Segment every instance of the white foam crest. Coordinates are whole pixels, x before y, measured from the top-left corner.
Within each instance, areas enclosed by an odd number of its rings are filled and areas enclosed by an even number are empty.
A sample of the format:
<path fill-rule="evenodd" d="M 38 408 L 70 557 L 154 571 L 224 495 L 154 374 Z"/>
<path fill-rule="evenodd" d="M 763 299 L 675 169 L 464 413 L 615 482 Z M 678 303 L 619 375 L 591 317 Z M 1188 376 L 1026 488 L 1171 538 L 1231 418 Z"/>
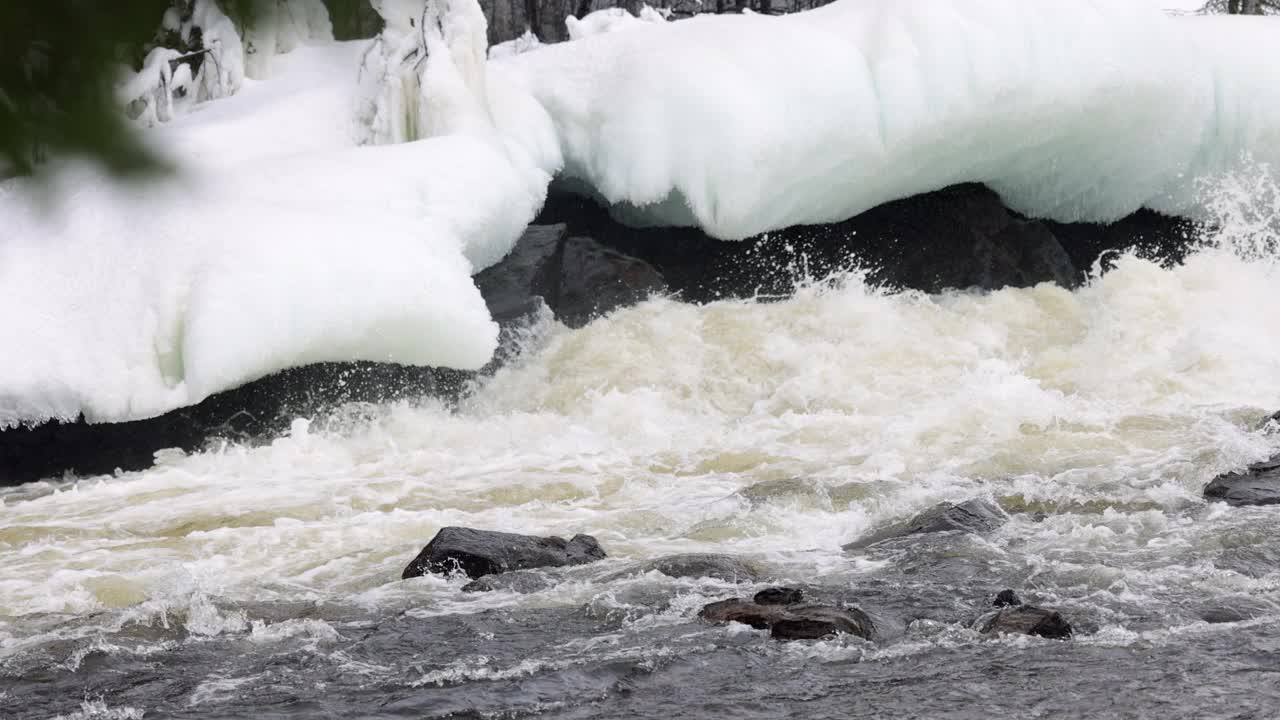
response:
<path fill-rule="evenodd" d="M 102 698 L 83 701 L 78 711 L 65 715 L 56 715 L 54 720 L 141 720 L 145 714 L 145 710 L 135 707 L 126 705 L 111 707 Z"/>

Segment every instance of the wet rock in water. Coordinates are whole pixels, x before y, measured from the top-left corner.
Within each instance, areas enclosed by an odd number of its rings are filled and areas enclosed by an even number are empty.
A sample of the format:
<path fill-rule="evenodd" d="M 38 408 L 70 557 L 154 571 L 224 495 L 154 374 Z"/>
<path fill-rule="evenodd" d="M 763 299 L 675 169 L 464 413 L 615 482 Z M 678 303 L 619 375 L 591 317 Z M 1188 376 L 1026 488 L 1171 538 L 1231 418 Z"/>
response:
<path fill-rule="evenodd" d="M 506 573 L 485 575 L 468 583 L 460 589 L 464 592 L 478 592 L 505 591 L 525 594 L 537 592 L 547 588 L 551 585 L 550 579 L 542 573 L 521 570 Z"/>
<path fill-rule="evenodd" d="M 460 570 L 473 580 L 488 575 L 517 570 L 544 567 L 557 567 L 586 564 L 605 558 L 606 554 L 594 537 L 579 534 L 568 541 L 558 537 L 539 537 L 458 527 L 446 527 L 439 531 L 402 573 L 403 580 L 431 573 L 443 574 Z"/>
<path fill-rule="evenodd" d="M 554 274 L 549 284 L 553 292 L 547 301 L 560 321 L 570 327 L 581 327 L 594 318 L 619 308 L 633 305 L 654 295 L 666 292 L 668 286 L 661 274 L 647 262 L 607 247 L 588 237 L 570 237 L 562 246 L 561 251 L 551 267 Z"/>
<path fill-rule="evenodd" d="M 917 515 L 904 523 L 899 523 L 875 532 L 863 538 L 843 546 L 845 550 L 859 550 L 887 540 L 921 534 L 954 531 L 979 534 L 991 531 L 1003 525 L 1008 515 L 991 501 L 983 499 L 973 499 L 957 504 L 947 502 L 941 503 Z"/>
<path fill-rule="evenodd" d="M 808 605 L 774 603 L 770 604 L 733 598 L 708 604 L 699 613 L 700 618 L 709 622 L 723 623 L 732 622 L 745 624 L 760 630 L 769 629 L 773 638 L 789 640 L 825 638 L 841 634 L 851 634 L 870 640 L 874 632 L 874 624 L 868 615 L 856 608 L 812 604 Z M 767 595 L 768 599 L 776 599 L 779 595 Z M 800 592 L 785 588 L 778 588 L 785 591 Z"/>
<path fill-rule="evenodd" d="M 736 493 L 754 507 L 768 503 L 802 503 L 808 505 L 830 505 L 830 499 L 821 485 L 813 481 L 796 478 L 762 481 L 742 489 Z"/>
<path fill-rule="evenodd" d="M 786 616 L 787 610 L 785 606 L 776 604 L 766 605 L 735 598 L 711 603 L 703 607 L 699 614 L 700 619 L 718 623 L 735 622 L 745 624 L 757 629 L 767 629 Z"/>
<path fill-rule="evenodd" d="M 997 594 L 993 602 L 993 606 L 1000 607 L 1019 606 L 1023 604 L 1021 600 L 1012 589 L 1005 589 Z"/>
<path fill-rule="evenodd" d="M 773 624 L 771 630 L 771 637 L 778 639 L 792 640 L 805 639 L 820 639 L 842 634 L 851 634 L 868 640 L 872 638 L 874 627 L 870 617 L 857 608 L 814 605 L 787 606 L 785 617 Z"/>
<path fill-rule="evenodd" d="M 797 588 L 777 587 L 765 589 L 757 593 L 753 598 L 753 602 L 759 605 L 793 605 L 799 603 L 803 600 L 803 591 Z"/>
<path fill-rule="evenodd" d="M 1251 619 L 1256 616 L 1256 614 L 1237 608 L 1211 608 L 1201 611 L 1200 615 L 1201 619 L 1210 624 L 1219 624 L 1239 622 Z"/>
<path fill-rule="evenodd" d="M 1236 506 L 1280 504 L 1280 454 L 1262 462 L 1253 464 L 1243 471 L 1221 475 L 1209 483 L 1204 489 L 1203 494 L 1206 499 L 1221 501 Z"/>
<path fill-rule="evenodd" d="M 1023 605 L 1005 607 L 980 619 L 978 623 L 978 631 L 984 634 L 1018 634 L 1031 635 L 1053 639 L 1064 639 L 1072 636 L 1072 628 L 1069 622 L 1057 612 L 1040 608 L 1030 605 Z"/>
<path fill-rule="evenodd" d="M 1274 434 L 1280 431 L 1280 412 L 1276 412 L 1263 419 L 1257 426 L 1256 430 L 1268 434 Z"/>
<path fill-rule="evenodd" d="M 645 566 L 645 571 L 654 570 L 671 577 L 680 578 L 713 578 L 731 582 L 755 582 L 760 574 L 743 560 L 732 556 L 715 554 L 680 554 L 657 559 Z"/>

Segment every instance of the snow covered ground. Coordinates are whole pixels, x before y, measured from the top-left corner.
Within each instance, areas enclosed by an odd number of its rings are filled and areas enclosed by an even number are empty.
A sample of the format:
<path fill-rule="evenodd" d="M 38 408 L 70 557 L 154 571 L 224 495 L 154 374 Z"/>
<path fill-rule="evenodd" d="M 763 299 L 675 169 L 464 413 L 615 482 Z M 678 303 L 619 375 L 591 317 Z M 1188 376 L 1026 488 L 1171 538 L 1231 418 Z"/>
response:
<path fill-rule="evenodd" d="M 552 174 L 576 181 L 632 222 L 695 225 L 729 240 L 795 224 L 841 220 L 879 204 L 964 181 L 985 182 L 1028 216 L 1107 221 L 1144 207 L 1197 214 L 1201 179 L 1280 162 L 1280 22 L 1237 18 L 1173 18 L 1143 3 L 1102 0 L 940 0 L 931 3 L 849 0 L 795 16 L 705 16 L 678 22 L 631 22 L 624 32 L 581 33 L 581 39 L 486 60 L 485 20 L 473 0 L 437 0 L 426 17 L 422 0 L 383 2 L 389 29 L 378 42 L 304 46 L 273 59 L 268 80 L 243 79 L 238 94 L 194 107 L 149 134 L 183 168 L 179 178 L 157 185 L 124 188 L 88 169 L 67 166 L 58 172 L 59 204 L 51 208 L 22 180 L 0 184 L 0 323 L 9 339 L 0 357 L 0 425 L 84 415 L 96 422 L 156 415 L 291 365 L 357 359 L 475 368 L 490 358 L 497 332 L 469 275 L 503 257 L 541 205 Z"/>

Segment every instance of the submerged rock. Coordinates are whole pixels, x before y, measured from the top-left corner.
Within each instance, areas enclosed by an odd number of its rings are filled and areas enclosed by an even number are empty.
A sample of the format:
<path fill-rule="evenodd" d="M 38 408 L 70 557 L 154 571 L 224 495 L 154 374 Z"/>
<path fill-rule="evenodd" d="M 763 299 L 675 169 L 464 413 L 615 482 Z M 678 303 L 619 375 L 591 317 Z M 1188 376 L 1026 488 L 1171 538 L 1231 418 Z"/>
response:
<path fill-rule="evenodd" d="M 777 639 L 793 640 L 802 639 L 819 639 L 842 634 L 851 634 L 869 640 L 873 637 L 874 627 L 869 616 L 858 608 L 811 605 L 787 607 L 785 616 L 771 626 L 771 636 Z"/>
<path fill-rule="evenodd" d="M 578 534 L 568 541 L 558 537 L 539 537 L 458 527 L 446 527 L 439 531 L 402 573 L 403 580 L 431 573 L 441 574 L 459 571 L 474 579 L 516 570 L 544 567 L 557 567 L 586 564 L 605 558 L 606 554 L 593 536 Z"/>
<path fill-rule="evenodd" d="M 753 602 L 759 605 L 791 605 L 799 603 L 803 600 L 803 591 L 797 588 L 777 587 L 772 588 L 768 588 L 757 593 L 753 598 Z"/>
<path fill-rule="evenodd" d="M 732 556 L 716 554 L 683 554 L 668 556 L 652 561 L 645 566 L 645 571 L 655 570 L 667 576 L 678 578 L 713 578 L 735 583 L 756 581 L 759 577 L 758 571 L 743 560 Z"/>
<path fill-rule="evenodd" d="M 505 573 L 484 575 L 461 587 L 462 592 L 478 592 L 505 591 L 523 594 L 538 592 L 551 586 L 551 580 L 544 574 L 531 571 L 520 570 Z"/>
<path fill-rule="evenodd" d="M 1006 589 L 997 594 L 992 604 L 995 607 L 1000 607 L 1019 606 L 1023 604 L 1021 600 L 1014 591 L 1010 589 Z"/>
<path fill-rule="evenodd" d="M 845 550 L 859 550 L 884 541 L 921 534 L 956 531 L 975 534 L 989 532 L 1003 525 L 1008 519 L 1007 514 L 991 501 L 983 499 L 972 499 L 958 504 L 946 502 L 937 505 L 917 515 L 905 522 L 889 526 L 844 546 Z"/>
<path fill-rule="evenodd" d="M 1204 489 L 1203 494 L 1206 499 L 1222 501 L 1235 506 L 1280 504 L 1280 454 L 1262 462 L 1253 464 L 1243 471 L 1225 474 L 1214 479 Z"/>
<path fill-rule="evenodd" d="M 1030 635 L 1053 639 L 1064 639 L 1070 637 L 1073 631 L 1070 623 L 1057 612 L 1044 609 L 1030 605 L 1022 604 L 1015 606 L 1007 606 L 980 619 L 977 624 L 977 629 L 984 634 L 1019 634 Z"/>
<path fill-rule="evenodd" d="M 721 623 L 734 622 L 745 624 L 757 629 L 767 629 L 787 615 L 787 608 L 782 605 L 766 605 L 735 598 L 711 603 L 703 607 L 699 614 L 700 618 L 709 622 Z"/>
<path fill-rule="evenodd" d="M 698 614 L 704 621 L 720 623 L 734 622 L 745 624 L 759 630 L 770 629 L 772 637 L 779 639 L 818 639 L 841 634 L 850 634 L 871 640 L 875 627 L 869 616 L 858 608 L 814 604 L 764 603 L 733 598 L 708 604 Z M 777 588 L 759 592 L 756 597 L 770 600 L 799 598 L 799 591 L 786 588 Z M 771 590 L 785 591 L 776 593 Z"/>

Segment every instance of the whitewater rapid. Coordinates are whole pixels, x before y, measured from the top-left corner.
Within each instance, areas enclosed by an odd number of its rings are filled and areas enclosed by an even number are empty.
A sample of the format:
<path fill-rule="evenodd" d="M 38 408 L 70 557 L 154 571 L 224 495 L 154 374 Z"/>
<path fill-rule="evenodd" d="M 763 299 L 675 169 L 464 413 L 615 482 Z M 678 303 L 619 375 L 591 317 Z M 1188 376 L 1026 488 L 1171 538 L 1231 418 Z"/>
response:
<path fill-rule="evenodd" d="M 945 499 L 991 494 L 1010 507 L 1051 511 L 1055 520 L 1034 532 L 1061 553 L 1114 523 L 1157 522 L 1159 535 L 1191 542 L 1200 531 L 1168 523 L 1195 503 L 1211 475 L 1265 456 L 1275 443 L 1251 431 L 1254 421 L 1280 406 L 1280 317 L 1269 310 L 1277 268 L 1222 250 L 1207 250 L 1174 269 L 1126 256 L 1113 271 L 1074 292 L 1050 285 L 980 294 L 890 293 L 867 287 L 856 274 L 808 287 L 781 303 L 735 301 L 696 306 L 658 298 L 571 331 L 546 320 L 517 361 L 480 386 L 456 411 L 432 402 L 351 408 L 329 417 L 296 420 L 292 434 L 261 447 L 231 445 L 192 455 L 165 452 L 151 471 L 6 489 L 0 519 L 3 574 L 0 597 L 6 644 L 37 634 L 27 616 L 184 602 L 194 594 L 232 599 L 357 597 L 374 604 L 386 596 L 454 591 L 441 581 L 393 582 L 406 558 L 441 526 L 455 524 L 533 533 L 594 532 L 618 559 L 694 550 L 746 552 L 814 568 L 846 564 L 838 547 L 868 529 Z M 739 494 L 754 483 L 800 478 L 795 495 L 754 506 Z M 1109 503 L 1132 511 L 1092 512 Z"/>

